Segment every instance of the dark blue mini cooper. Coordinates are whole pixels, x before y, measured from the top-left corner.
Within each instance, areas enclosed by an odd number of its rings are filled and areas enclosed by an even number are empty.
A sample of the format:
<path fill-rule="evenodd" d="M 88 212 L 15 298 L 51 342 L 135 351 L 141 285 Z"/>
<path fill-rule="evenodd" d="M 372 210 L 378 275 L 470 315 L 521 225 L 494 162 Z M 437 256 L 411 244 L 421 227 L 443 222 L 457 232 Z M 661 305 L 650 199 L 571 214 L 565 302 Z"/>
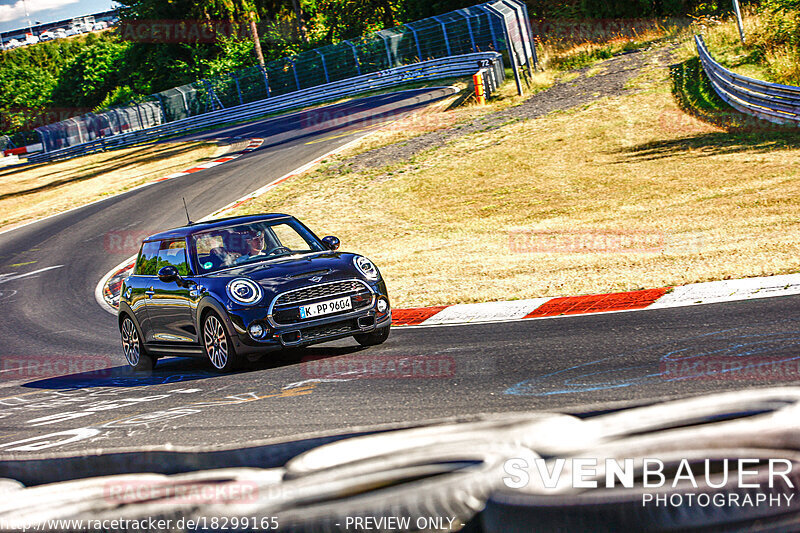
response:
<path fill-rule="evenodd" d="M 321 239 L 295 218 L 280 213 L 223 219 L 190 225 L 150 236 L 144 240 L 133 271 L 122 287 L 118 315 L 124 353 L 129 365 L 138 370 L 152 369 L 160 355 L 206 356 L 216 370 L 229 372 L 242 360 L 285 347 L 305 346 L 351 336 L 362 345 L 378 345 L 389 337 L 391 314 L 386 286 L 377 267 L 364 256 L 338 251 L 339 239 L 329 236 Z"/>

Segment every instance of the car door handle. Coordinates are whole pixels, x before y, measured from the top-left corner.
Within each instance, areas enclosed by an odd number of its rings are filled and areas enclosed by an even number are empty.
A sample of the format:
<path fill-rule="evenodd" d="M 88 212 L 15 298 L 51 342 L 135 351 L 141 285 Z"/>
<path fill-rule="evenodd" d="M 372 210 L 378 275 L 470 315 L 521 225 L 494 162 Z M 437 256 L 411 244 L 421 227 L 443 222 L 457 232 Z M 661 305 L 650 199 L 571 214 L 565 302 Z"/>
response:
<path fill-rule="evenodd" d="M 148 297 L 152 297 L 155 293 L 154 289 L 151 287 L 149 290 L 145 291 L 145 293 Z"/>

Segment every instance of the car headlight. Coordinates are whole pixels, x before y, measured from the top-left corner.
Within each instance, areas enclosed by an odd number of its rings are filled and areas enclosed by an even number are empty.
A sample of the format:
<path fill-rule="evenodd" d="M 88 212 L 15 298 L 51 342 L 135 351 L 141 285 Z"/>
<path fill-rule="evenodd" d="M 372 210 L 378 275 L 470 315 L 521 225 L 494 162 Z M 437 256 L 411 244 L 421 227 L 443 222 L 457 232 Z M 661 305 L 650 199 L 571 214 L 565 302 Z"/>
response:
<path fill-rule="evenodd" d="M 359 271 L 363 276 L 369 280 L 375 281 L 379 279 L 380 274 L 377 268 L 370 260 L 365 257 L 361 256 L 356 256 L 354 259 L 354 264 Z"/>
<path fill-rule="evenodd" d="M 262 296 L 262 290 L 258 284 L 251 280 L 246 278 L 236 278 L 228 283 L 226 288 L 228 296 L 234 301 L 241 304 L 248 305 L 253 304 L 260 300 Z"/>

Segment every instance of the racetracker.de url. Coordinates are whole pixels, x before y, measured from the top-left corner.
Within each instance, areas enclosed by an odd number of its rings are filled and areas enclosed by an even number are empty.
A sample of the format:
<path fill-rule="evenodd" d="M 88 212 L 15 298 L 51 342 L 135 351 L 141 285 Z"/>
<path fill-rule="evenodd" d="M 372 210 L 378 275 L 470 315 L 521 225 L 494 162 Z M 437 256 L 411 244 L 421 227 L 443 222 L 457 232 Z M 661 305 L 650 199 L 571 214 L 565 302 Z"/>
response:
<path fill-rule="evenodd" d="M 239 531 L 273 531 L 278 529 L 279 523 L 277 517 L 200 517 L 173 519 L 152 518 L 130 519 L 105 519 L 101 520 L 87 519 L 56 519 L 41 521 L 26 520 L 0 519 L 0 531 L 28 532 L 35 531 L 115 531 L 148 532 L 196 530 Z"/>

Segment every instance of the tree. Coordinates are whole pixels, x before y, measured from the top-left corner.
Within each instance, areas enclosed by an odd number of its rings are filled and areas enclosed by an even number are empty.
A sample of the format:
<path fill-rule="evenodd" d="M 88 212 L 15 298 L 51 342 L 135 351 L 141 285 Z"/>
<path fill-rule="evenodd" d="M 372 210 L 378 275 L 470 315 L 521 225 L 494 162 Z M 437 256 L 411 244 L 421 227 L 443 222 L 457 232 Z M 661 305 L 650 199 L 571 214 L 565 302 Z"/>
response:
<path fill-rule="evenodd" d="M 403 3 L 399 0 L 319 0 L 317 4 L 318 12 L 323 19 L 323 23 L 327 29 L 326 40 L 332 42 L 359 37 L 364 34 L 399 25 L 398 16 L 403 10 Z"/>
<path fill-rule="evenodd" d="M 45 70 L 28 68 L 28 66 L 11 63 L 3 66 L 0 70 L 0 134 L 10 134 L 23 129 L 30 129 L 31 122 L 36 120 L 36 116 L 50 103 L 50 95 L 56 83 L 56 78 Z"/>
<path fill-rule="evenodd" d="M 96 107 L 112 91 L 121 83 L 121 74 L 125 69 L 123 62 L 128 45 L 124 43 L 102 40 L 96 40 L 92 43 L 87 42 L 87 47 L 83 50 L 70 61 L 60 74 L 58 82 L 52 93 L 52 100 L 58 106 L 85 107 Z"/>

